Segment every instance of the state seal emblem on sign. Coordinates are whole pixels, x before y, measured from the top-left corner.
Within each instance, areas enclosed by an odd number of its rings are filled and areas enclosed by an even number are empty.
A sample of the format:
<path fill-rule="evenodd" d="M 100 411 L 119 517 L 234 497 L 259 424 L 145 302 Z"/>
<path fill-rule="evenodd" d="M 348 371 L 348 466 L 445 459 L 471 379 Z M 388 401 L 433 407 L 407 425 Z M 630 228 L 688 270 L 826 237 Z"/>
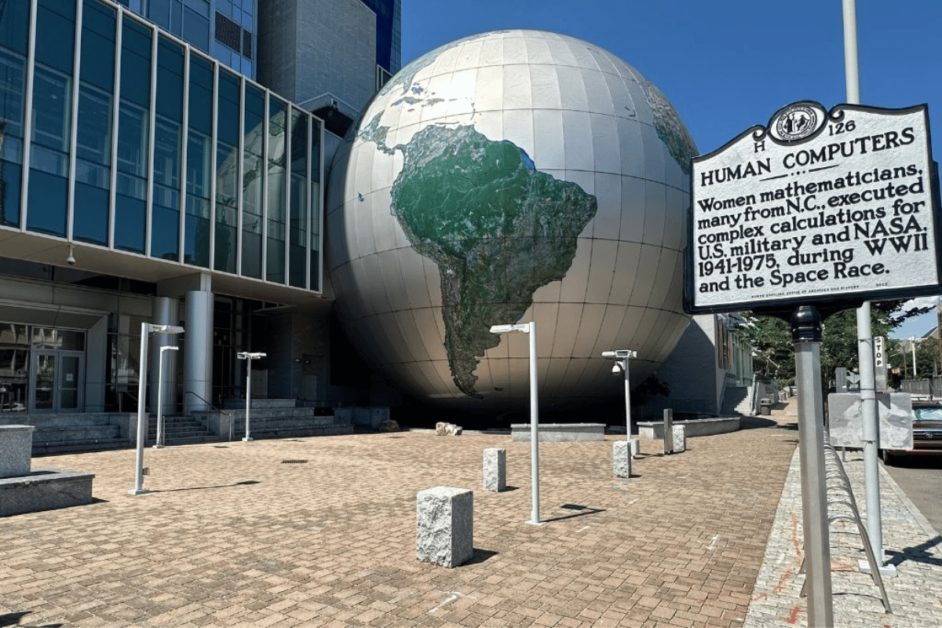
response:
<path fill-rule="evenodd" d="M 826 122 L 826 112 L 817 103 L 805 102 L 798 102 L 783 108 L 774 115 L 769 125 L 769 131 L 775 140 L 788 143 L 803 140 L 815 134 Z"/>

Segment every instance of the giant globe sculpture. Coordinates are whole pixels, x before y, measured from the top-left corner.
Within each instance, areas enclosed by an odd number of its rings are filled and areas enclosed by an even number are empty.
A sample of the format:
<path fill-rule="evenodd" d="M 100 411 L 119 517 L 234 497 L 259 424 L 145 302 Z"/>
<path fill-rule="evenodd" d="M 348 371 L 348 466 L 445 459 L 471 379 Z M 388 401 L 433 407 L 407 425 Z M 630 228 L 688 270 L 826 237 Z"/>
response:
<path fill-rule="evenodd" d="M 643 381 L 671 352 L 690 319 L 682 310 L 684 213 L 689 202 L 689 167 L 697 148 L 674 109 L 657 88 L 621 59 L 585 41 L 543 31 L 509 30 L 468 37 L 434 50 L 405 67 L 379 92 L 345 140 L 332 165 L 327 210 L 327 266 L 340 319 L 363 356 L 387 378 L 417 398 L 462 410 L 509 410 L 526 408 L 529 393 L 528 340 L 524 334 L 493 335 L 491 325 L 536 321 L 541 409 L 621 397 L 623 391 L 601 351 L 628 348 L 638 352 L 630 370 L 632 385 Z"/>

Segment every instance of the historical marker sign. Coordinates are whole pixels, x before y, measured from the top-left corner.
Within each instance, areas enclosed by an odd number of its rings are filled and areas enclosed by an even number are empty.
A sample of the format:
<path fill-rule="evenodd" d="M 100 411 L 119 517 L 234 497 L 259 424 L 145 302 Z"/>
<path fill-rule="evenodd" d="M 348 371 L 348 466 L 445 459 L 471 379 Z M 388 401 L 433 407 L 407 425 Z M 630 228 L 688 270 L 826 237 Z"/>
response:
<path fill-rule="evenodd" d="M 819 103 L 807 101 L 790 104 L 777 112 L 766 127 L 754 126 L 716 152 L 694 159 L 692 171 L 692 203 L 688 233 L 685 309 L 692 313 L 822 304 L 855 306 L 866 300 L 940 293 L 937 174 L 931 155 L 926 105 L 895 110 L 840 104 L 829 112 Z"/>

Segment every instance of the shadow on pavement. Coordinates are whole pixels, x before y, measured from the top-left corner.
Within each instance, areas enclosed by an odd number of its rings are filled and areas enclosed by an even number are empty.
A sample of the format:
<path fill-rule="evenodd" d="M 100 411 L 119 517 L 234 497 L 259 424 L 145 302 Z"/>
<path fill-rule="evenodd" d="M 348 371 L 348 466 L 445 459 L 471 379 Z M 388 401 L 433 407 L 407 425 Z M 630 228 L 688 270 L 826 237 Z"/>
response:
<path fill-rule="evenodd" d="M 741 430 L 750 429 L 766 428 L 778 426 L 778 423 L 774 420 L 743 415 L 740 420 L 740 426 Z"/>
<path fill-rule="evenodd" d="M 565 520 L 588 515 L 604 512 L 606 511 L 603 509 L 598 509 L 580 505 L 572 504 L 565 504 L 559 507 L 560 509 L 580 511 L 574 514 L 542 519 L 545 523 Z"/>
<path fill-rule="evenodd" d="M 0 628 L 11 626 L 19 626 L 21 621 L 24 617 L 33 611 L 23 611 L 21 612 L 17 612 L 4 614 L 0 614 Z M 34 628 L 59 628 L 64 625 L 58 623 L 54 624 L 48 624 L 38 625 Z"/>
<path fill-rule="evenodd" d="M 897 566 L 907 561 L 917 562 L 937 566 L 942 566 L 942 560 L 931 555 L 928 551 L 942 543 L 942 536 L 937 536 L 919 545 L 913 547 L 905 548 L 901 551 L 886 550 L 886 553 L 891 556 L 887 563 Z"/>
<path fill-rule="evenodd" d="M 231 484 L 213 486 L 180 488 L 174 489 L 163 489 L 151 490 L 148 492 L 155 493 L 176 492 L 185 491 L 218 489 L 259 484 L 259 481 L 251 480 L 239 482 Z"/>
<path fill-rule="evenodd" d="M 497 555 L 499 552 L 475 548 L 473 550 L 473 557 L 468 561 L 462 564 L 461 566 L 468 566 L 483 563 L 492 557 Z"/>

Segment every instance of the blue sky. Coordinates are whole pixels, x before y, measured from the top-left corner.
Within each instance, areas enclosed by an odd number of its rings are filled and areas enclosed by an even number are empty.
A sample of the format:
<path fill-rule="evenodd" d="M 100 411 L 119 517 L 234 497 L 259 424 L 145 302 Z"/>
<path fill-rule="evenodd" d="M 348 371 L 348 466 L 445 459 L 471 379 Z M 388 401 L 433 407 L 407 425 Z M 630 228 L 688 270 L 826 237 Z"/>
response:
<path fill-rule="evenodd" d="M 468 35 L 508 28 L 541 29 L 578 37 L 616 54 L 656 84 L 677 109 L 702 153 L 713 151 L 752 125 L 765 124 L 779 107 L 798 100 L 816 100 L 828 108 L 846 101 L 841 0 L 792 0 L 786 3 L 734 0 L 707 2 L 696 0 L 590 0 L 572 1 L 544 0 L 479 0 L 459 2 L 436 0 L 404 0 L 402 4 L 402 65 L 439 46 Z M 858 2 L 857 11 L 861 102 L 866 105 L 895 108 L 928 103 L 931 129 L 942 129 L 942 2 L 935 0 L 897 0 L 880 2 Z M 920 335 L 935 326 L 934 312 L 902 327 L 893 336 Z M 935 160 L 942 156 L 942 134 L 933 132 Z"/>

